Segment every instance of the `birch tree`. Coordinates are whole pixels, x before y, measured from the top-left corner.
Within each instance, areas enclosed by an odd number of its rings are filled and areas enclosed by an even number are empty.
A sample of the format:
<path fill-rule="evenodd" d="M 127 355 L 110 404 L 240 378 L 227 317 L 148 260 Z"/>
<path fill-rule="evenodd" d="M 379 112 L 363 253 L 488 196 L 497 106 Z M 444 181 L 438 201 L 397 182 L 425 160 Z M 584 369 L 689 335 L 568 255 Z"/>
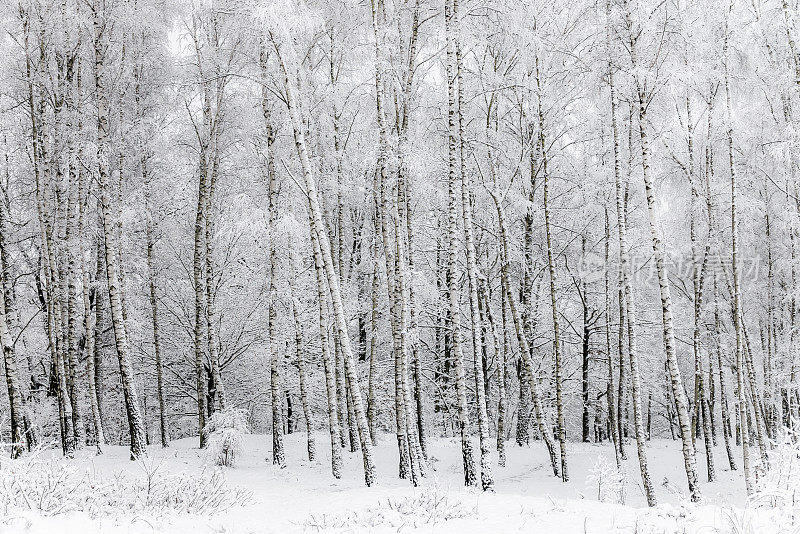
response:
<path fill-rule="evenodd" d="M 315 182 L 308 154 L 303 127 L 294 92 L 294 86 L 285 60 L 282 55 L 283 47 L 283 36 L 275 34 L 272 29 L 268 29 L 267 33 L 275 51 L 282 76 L 287 105 L 292 125 L 296 147 L 302 170 L 305 190 L 309 200 L 311 226 L 320 246 L 324 269 L 334 310 L 336 328 L 338 332 L 345 362 L 345 369 L 351 388 L 364 465 L 365 483 L 370 487 L 375 481 L 375 469 L 372 451 L 372 447 L 357 374 L 349 337 L 338 277 L 334 269 L 330 241 L 323 221 Z M 294 57 L 290 50 L 289 57 Z"/>
<path fill-rule="evenodd" d="M 111 209 L 111 191 L 108 154 L 109 132 L 108 102 L 106 92 L 105 65 L 108 37 L 106 32 L 110 30 L 107 19 L 109 6 L 95 3 L 93 8 L 95 96 L 97 108 L 97 154 L 101 210 L 105 247 L 105 262 L 113 329 L 120 368 L 123 392 L 130 431 L 130 444 L 131 458 L 135 459 L 146 452 L 143 421 L 140 411 L 137 389 L 134 380 L 128 337 L 124 321 L 120 288 L 116 235 L 114 231 L 114 221 Z"/>
<path fill-rule="evenodd" d="M 665 264 L 665 255 L 656 212 L 654 190 L 650 166 L 650 148 L 647 130 L 647 112 L 648 90 L 641 78 L 637 45 L 641 29 L 634 26 L 630 4 L 626 2 L 625 23 L 628 34 L 628 43 L 634 77 L 635 102 L 638 108 L 638 126 L 641 149 L 642 169 L 647 206 L 647 210 L 662 307 L 663 337 L 671 388 L 676 407 L 681 433 L 685 468 L 692 501 L 700 501 L 701 495 L 696 473 L 695 450 L 691 437 L 690 418 L 677 357 L 670 290 Z"/>

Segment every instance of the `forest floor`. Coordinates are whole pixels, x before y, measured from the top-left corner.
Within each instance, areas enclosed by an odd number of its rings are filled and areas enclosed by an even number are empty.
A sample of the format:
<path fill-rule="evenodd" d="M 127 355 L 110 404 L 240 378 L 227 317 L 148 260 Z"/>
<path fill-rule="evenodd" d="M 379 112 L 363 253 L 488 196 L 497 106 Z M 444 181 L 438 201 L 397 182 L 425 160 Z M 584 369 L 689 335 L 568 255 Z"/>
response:
<path fill-rule="evenodd" d="M 281 470 L 271 465 L 271 436 L 247 435 L 236 467 L 223 469 L 226 489 L 238 489 L 236 503 L 219 513 L 177 513 L 173 511 L 64 511 L 48 516 L 28 510 L 0 510 L 0 534 L 111 533 L 138 534 L 150 533 L 233 534 L 310 532 L 441 533 L 502 533 L 506 532 L 676 534 L 799 532 L 782 515 L 747 505 L 741 471 L 729 471 L 722 444 L 714 451 L 719 481 L 701 484 L 704 498 L 702 505 L 688 504 L 680 441 L 654 441 L 649 444 L 648 455 L 659 506 L 647 509 L 642 492 L 634 443 L 628 445 L 628 459 L 624 463 L 625 505 L 599 501 L 617 501 L 621 490 L 610 472 L 598 483 L 599 465 L 614 466 L 613 450 L 609 444 L 569 444 L 570 482 L 564 483 L 554 477 L 541 441 L 522 448 L 509 442 L 506 467 L 494 467 L 495 493 L 464 487 L 458 440 L 436 439 L 429 445 L 431 471 L 418 489 L 397 478 L 397 451 L 394 435 L 383 435 L 375 449 L 378 483 L 373 488 L 365 488 L 360 453 L 344 452 L 344 476 L 338 482 L 330 474 L 328 435 L 320 433 L 316 438 L 319 459 L 311 464 L 306 458 L 305 433 L 286 435 L 287 468 Z M 95 456 L 92 449 L 81 450 L 73 460 L 55 459 L 50 463 L 83 472 L 96 482 L 129 477 L 166 485 L 180 474 L 190 477 L 212 471 L 206 453 L 198 449 L 196 438 L 173 441 L 166 450 L 153 445 L 148 462 L 130 462 L 127 448 L 107 446 L 103 455 Z M 697 452 L 700 480 L 707 480 L 703 450 Z"/>

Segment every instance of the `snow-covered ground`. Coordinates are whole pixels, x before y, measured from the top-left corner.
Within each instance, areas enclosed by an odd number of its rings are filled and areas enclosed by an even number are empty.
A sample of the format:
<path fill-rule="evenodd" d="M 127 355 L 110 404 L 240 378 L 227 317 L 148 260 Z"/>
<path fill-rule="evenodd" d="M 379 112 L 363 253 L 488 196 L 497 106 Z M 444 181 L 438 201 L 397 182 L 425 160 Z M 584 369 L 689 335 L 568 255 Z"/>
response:
<path fill-rule="evenodd" d="M 55 533 L 227 533 L 354 532 L 489 533 L 522 532 L 605 534 L 610 532 L 648 534 L 736 532 L 770 533 L 797 532 L 799 528 L 769 510 L 747 508 L 741 471 L 729 472 L 722 445 L 715 450 L 718 482 L 702 484 L 704 503 L 697 506 L 688 504 L 679 441 L 656 441 L 649 444 L 648 455 L 659 506 L 648 510 L 640 486 L 634 444 L 629 445 L 626 463 L 625 505 L 600 502 L 599 495 L 614 485 L 597 481 L 599 456 L 613 467 L 613 450 L 608 444 L 600 445 L 572 443 L 569 449 L 570 482 L 564 483 L 553 477 L 543 446 L 537 442 L 527 449 L 508 444 L 506 468 L 495 468 L 496 493 L 463 488 L 459 442 L 442 438 L 429 444 L 432 471 L 418 489 L 397 478 L 396 446 L 393 435 L 384 435 L 375 450 L 379 484 L 371 488 L 364 487 L 360 453 L 344 452 L 345 474 L 338 482 L 330 475 L 328 436 L 317 435 L 318 462 L 307 462 L 304 433 L 286 436 L 287 468 L 278 470 L 270 462 L 271 436 L 247 435 L 242 455 L 235 468 L 223 469 L 227 489 L 238 490 L 236 504 L 217 514 L 192 514 L 152 510 L 71 512 L 47 516 L 17 508 L 0 511 L 0 533 L 50 534 Z M 131 462 L 125 447 L 107 447 L 104 456 L 94 456 L 92 449 L 84 449 L 72 460 L 56 459 L 56 465 L 67 463 L 96 483 L 124 478 L 169 485 L 187 475 L 213 472 L 205 453 L 198 449 L 196 438 L 173 441 L 168 449 L 153 447 L 147 462 Z M 705 480 L 705 461 L 701 453 L 698 457 L 700 479 Z"/>

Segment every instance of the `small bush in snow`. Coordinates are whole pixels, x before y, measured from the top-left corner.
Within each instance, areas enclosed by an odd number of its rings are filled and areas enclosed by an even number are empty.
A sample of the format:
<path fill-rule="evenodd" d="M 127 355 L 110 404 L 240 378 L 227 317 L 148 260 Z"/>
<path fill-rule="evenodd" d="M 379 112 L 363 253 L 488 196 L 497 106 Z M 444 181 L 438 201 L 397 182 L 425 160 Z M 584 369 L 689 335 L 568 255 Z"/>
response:
<path fill-rule="evenodd" d="M 604 456 L 598 456 L 591 468 L 587 479 L 588 483 L 597 488 L 597 496 L 598 500 L 605 503 L 621 504 L 625 505 L 627 492 L 626 486 L 627 476 L 622 468 L 612 464 Z"/>
<path fill-rule="evenodd" d="M 31 510 L 47 516 L 78 510 L 86 503 L 90 501 L 94 491 L 86 476 L 79 473 L 74 467 L 43 458 L 44 449 L 38 448 L 24 458 L 12 460 L 5 456 L 0 459 L 0 508 L 6 514 L 11 510 Z"/>
<path fill-rule="evenodd" d="M 448 494 L 435 485 L 413 495 L 405 496 L 394 499 L 390 498 L 374 507 L 362 511 L 352 512 L 342 515 L 332 515 L 310 516 L 305 523 L 306 530 L 323 531 L 334 529 L 367 529 L 390 525 L 399 531 L 406 527 L 419 528 L 425 525 L 431 525 L 456 519 L 461 519 L 478 514 L 474 507 L 470 508 L 458 500 L 452 500 Z"/>
<path fill-rule="evenodd" d="M 167 475 L 137 480 L 135 489 L 140 501 L 138 505 L 144 510 L 163 511 L 171 511 L 188 514 L 210 515 L 222 512 L 233 506 L 247 504 L 251 499 L 250 491 L 228 487 L 223 473 L 219 468 L 199 473 Z"/>
<path fill-rule="evenodd" d="M 250 492 L 227 486 L 224 475 L 219 469 L 208 472 L 167 475 L 160 472 L 160 465 L 149 459 L 139 459 L 145 475 L 140 477 L 120 473 L 110 478 L 98 478 L 62 461 L 44 458 L 43 450 L 39 449 L 26 457 L 14 460 L 0 457 L 0 515 L 7 515 L 13 511 L 34 511 L 46 517 L 71 512 L 86 512 L 94 516 L 116 515 L 127 513 L 144 513 L 151 514 L 173 512 L 203 515 L 220 513 L 235 505 L 246 504 L 250 499 Z"/>
<path fill-rule="evenodd" d="M 207 451 L 212 461 L 219 466 L 234 467 L 237 457 L 241 455 L 242 450 L 243 436 L 249 433 L 248 418 L 247 411 L 234 409 L 215 412 L 203 430 L 207 439 Z"/>
<path fill-rule="evenodd" d="M 725 510 L 723 516 L 727 522 L 727 526 L 731 534 L 757 534 L 753 522 L 753 510 L 749 507 L 747 507 L 741 511 L 734 509 Z"/>
<path fill-rule="evenodd" d="M 743 510 L 732 509 L 726 514 L 729 532 L 747 534 L 774 532 L 800 532 L 800 436 L 795 432 L 784 428 L 767 454 L 767 466 L 758 465 L 758 459 L 754 458 L 756 464 L 752 469 L 754 484 L 754 490 Z M 755 448 L 755 453 L 751 450 L 751 457 L 758 456 Z"/>
<path fill-rule="evenodd" d="M 447 492 L 443 492 L 436 486 L 426 488 L 423 492 L 411 496 L 394 499 L 388 499 L 385 508 L 394 512 L 401 516 L 414 516 L 421 517 L 424 523 L 429 524 L 467 517 L 475 511 L 465 507 L 460 501 L 452 501 Z"/>
<path fill-rule="evenodd" d="M 800 523 L 800 442 L 797 435 L 786 428 L 778 438 L 774 447 L 768 453 L 768 467 L 758 478 L 755 484 L 755 490 L 748 503 L 748 508 L 753 507 L 771 508 L 783 515 L 783 520 L 794 526 Z"/>

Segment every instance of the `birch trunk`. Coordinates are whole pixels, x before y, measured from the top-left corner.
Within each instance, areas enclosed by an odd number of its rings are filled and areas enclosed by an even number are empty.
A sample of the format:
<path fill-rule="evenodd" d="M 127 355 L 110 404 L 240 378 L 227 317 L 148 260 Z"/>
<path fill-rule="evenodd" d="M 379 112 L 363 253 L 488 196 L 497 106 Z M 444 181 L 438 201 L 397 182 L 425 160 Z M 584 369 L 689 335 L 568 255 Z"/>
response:
<path fill-rule="evenodd" d="M 564 409 L 562 396 L 563 382 L 563 374 L 561 358 L 560 333 L 556 291 L 557 282 L 555 268 L 555 261 L 553 252 L 549 195 L 550 178 L 547 167 L 548 163 L 544 130 L 544 115 L 541 101 L 542 97 L 540 79 L 538 55 L 536 61 L 536 80 L 538 97 L 537 102 L 539 126 L 539 136 L 538 140 L 544 178 L 543 191 L 543 199 L 548 268 L 550 281 L 550 293 L 553 327 L 553 347 L 555 374 L 557 418 L 557 430 L 560 449 L 560 474 L 563 481 L 567 482 L 569 478 L 567 466 L 566 433 L 564 418 Z"/>
<path fill-rule="evenodd" d="M 706 455 L 707 476 L 708 482 L 713 482 L 715 478 L 715 471 L 709 421 L 709 408 L 704 377 L 701 347 L 702 311 L 706 275 L 710 253 L 711 237 L 710 230 L 701 256 L 699 250 L 697 231 L 697 220 L 699 209 L 699 191 L 698 182 L 694 170 L 694 124 L 692 116 L 691 102 L 687 94 L 686 102 L 687 118 L 687 139 L 688 163 L 686 171 L 691 190 L 690 213 L 690 235 L 692 255 L 692 276 L 694 303 L 694 318 L 692 344 L 695 369 L 695 417 L 698 421 L 692 423 L 692 435 L 694 436 L 698 426 L 702 426 Z"/>
<path fill-rule="evenodd" d="M 387 277 L 387 288 L 389 300 L 391 333 L 393 342 L 392 349 L 394 357 L 394 389 L 396 436 L 399 454 L 399 478 L 404 479 L 410 477 L 415 487 L 418 483 L 408 437 L 406 410 L 404 395 L 405 377 L 403 371 L 405 357 L 402 327 L 403 317 L 400 289 L 398 285 L 398 277 L 402 269 L 398 267 L 404 258 L 395 257 L 396 247 L 402 238 L 397 232 L 394 239 L 397 245 L 392 244 L 389 229 L 389 223 L 395 221 L 393 208 L 395 204 L 390 200 L 390 191 L 391 187 L 388 183 L 388 162 L 389 154 L 388 133 L 385 116 L 384 103 L 383 58 L 381 52 L 381 32 L 378 0 L 371 0 L 373 33 L 375 40 L 375 74 L 377 119 L 379 132 L 378 166 L 381 200 L 381 211 L 380 218 Z"/>
<path fill-rule="evenodd" d="M 47 260 L 48 315 L 49 319 L 50 341 L 53 351 L 51 378 L 54 383 L 59 409 L 62 446 L 65 456 L 72 457 L 75 448 L 72 406 L 68 390 L 67 373 L 68 346 L 67 336 L 66 281 L 65 265 L 63 261 L 59 262 L 65 237 L 60 234 L 59 225 L 61 198 L 61 185 L 63 181 L 63 175 L 57 152 L 60 147 L 54 146 L 54 161 L 50 162 L 47 152 L 47 144 L 43 138 L 40 146 L 45 166 L 42 178 L 52 180 L 55 173 L 55 207 L 48 206 L 50 193 L 44 184 L 37 182 L 37 205 L 42 233 L 42 248 Z M 65 138 L 62 126 L 63 116 L 63 98 L 55 94 L 55 106 L 53 112 L 53 133 L 58 140 Z M 60 67 L 57 75 L 61 84 L 62 73 Z"/>
<path fill-rule="evenodd" d="M 480 458 L 481 487 L 483 491 L 493 491 L 494 483 L 492 472 L 492 458 L 489 433 L 485 379 L 481 354 L 481 333 L 482 329 L 478 297 L 478 271 L 474 239 L 474 230 L 471 195 L 471 180 L 466 170 L 464 118 L 465 107 L 464 94 L 463 66 L 460 39 L 460 22 L 457 11 L 457 0 L 453 0 L 453 11 L 452 16 L 455 20 L 454 43 L 455 49 L 458 110 L 458 128 L 461 192 L 463 223 L 467 262 L 467 273 L 468 281 L 474 370 L 475 374 Z"/>
<path fill-rule="evenodd" d="M 131 459 L 135 459 L 146 453 L 143 425 L 129 352 L 129 345 L 123 316 L 117 252 L 119 247 L 115 241 L 114 220 L 111 211 L 111 187 L 109 183 L 108 152 L 108 137 L 109 127 L 105 72 L 105 56 L 107 48 L 104 32 L 109 29 L 104 13 L 100 13 L 99 6 L 94 4 L 94 35 L 95 94 L 97 103 L 98 116 L 97 158 L 99 166 L 99 175 L 101 199 L 101 209 L 105 246 L 105 259 L 111 308 L 112 322 L 120 368 L 122 386 L 130 432 Z"/>
<path fill-rule="evenodd" d="M 14 351 L 14 342 L 8 324 L 7 305 L 5 291 L 0 290 L 0 342 L 2 346 L 8 395 L 10 408 L 11 444 L 11 458 L 15 459 L 21 456 L 28 447 L 24 417 L 25 410 L 16 358 Z M 5 272 L 1 283 L 6 285 Z"/>
<path fill-rule="evenodd" d="M 446 53 L 447 57 L 446 72 L 448 83 L 448 164 L 449 168 L 448 181 L 448 289 L 450 318 L 451 348 L 456 376 L 456 391 L 458 406 L 458 427 L 461 440 L 465 486 L 474 486 L 477 482 L 472 444 L 470 438 L 470 426 L 466 392 L 467 392 L 460 324 L 460 309 L 457 265 L 458 259 L 458 215 L 459 207 L 458 203 L 459 183 L 457 156 L 458 133 L 456 119 L 457 110 L 456 91 L 456 79 L 455 36 L 457 32 L 455 18 L 455 6 L 452 0 L 445 0 Z"/>
<path fill-rule="evenodd" d="M 211 392 L 208 410 L 210 414 L 225 409 L 225 394 L 219 358 L 216 312 L 215 306 L 216 288 L 213 253 L 213 238 L 214 226 L 213 205 L 219 169 L 219 149 L 218 145 L 219 131 L 219 126 L 214 124 L 211 145 L 212 162 L 210 175 L 208 179 L 206 195 L 204 239 L 205 247 L 204 259 L 205 263 L 205 316 L 209 359 L 212 382 L 215 390 Z"/>
<path fill-rule="evenodd" d="M 497 193 L 490 193 L 497 209 L 502 251 L 501 279 L 506 291 L 507 302 L 511 315 L 519 344 L 534 408 L 538 429 L 547 448 L 554 476 L 560 477 L 559 469 L 560 465 L 553 440 L 551 430 L 546 422 L 540 399 L 531 355 L 531 351 L 511 288 L 509 277 L 509 247 L 504 212 L 502 206 L 502 202 Z"/>
<path fill-rule="evenodd" d="M 731 215 L 730 221 L 732 234 L 731 253 L 733 284 L 733 316 L 736 344 L 735 354 L 737 382 L 738 406 L 738 411 L 741 440 L 745 484 L 748 495 L 753 492 L 751 477 L 749 451 L 749 433 L 747 429 L 747 407 L 744 380 L 744 368 L 741 309 L 741 294 L 737 253 L 738 228 L 736 214 L 736 202 L 737 198 L 736 183 L 736 168 L 734 156 L 733 133 L 731 111 L 730 84 L 728 68 L 728 22 L 726 17 L 723 51 L 724 62 L 727 124 L 726 126 L 728 155 L 730 173 Z"/>
<path fill-rule="evenodd" d="M 766 468 L 768 464 L 765 423 L 764 406 L 759 395 L 757 378 L 753 359 L 753 355 L 750 346 L 748 331 L 745 324 L 740 300 L 740 318 L 742 333 L 744 341 L 743 350 L 744 364 L 747 375 L 746 376 L 747 386 L 750 391 L 750 395 L 753 406 L 756 439 L 760 454 L 762 468 Z"/>
<path fill-rule="evenodd" d="M 10 204 L 6 191 L 4 191 L 4 198 L 0 200 L 0 294 L 0 345 L 3 351 L 6 380 L 9 402 L 9 413 L 11 432 L 11 458 L 16 458 L 36 445 L 38 441 L 29 409 L 26 404 L 15 353 L 15 343 L 11 335 L 14 313 L 14 304 L 15 294 L 11 266 L 11 256 L 7 241 Z M 5 153 L 5 178 L 8 185 L 10 178 L 8 149 Z M 19 331 L 18 338 L 25 331 L 23 326 Z M 32 367 L 30 359 L 28 363 L 29 369 Z"/>
<path fill-rule="evenodd" d="M 270 365 L 270 385 L 272 413 L 273 464 L 285 468 L 285 454 L 283 440 L 283 423 L 282 400 L 280 380 L 280 358 L 277 343 L 276 327 L 277 315 L 277 295 L 276 280 L 278 273 L 277 258 L 276 254 L 278 195 L 276 175 L 272 161 L 272 154 L 270 149 L 267 169 L 268 191 L 268 206 L 267 210 L 269 233 L 268 258 L 269 265 L 268 300 L 268 350 Z M 265 110 L 265 118 L 267 125 L 268 137 L 272 136 L 269 112 Z"/>
<path fill-rule="evenodd" d="M 700 501 L 701 493 L 696 474 L 695 450 L 691 437 L 691 418 L 689 413 L 676 353 L 670 289 L 665 266 L 665 253 L 659 233 L 652 178 L 650 174 L 650 153 L 649 140 L 646 129 L 647 125 L 647 98 L 643 84 L 637 71 L 635 78 L 636 103 L 638 107 L 638 122 L 641 147 L 643 177 L 647 204 L 647 209 L 662 307 L 663 335 L 670 383 L 675 402 L 681 436 L 685 468 L 692 502 Z M 633 31 L 630 10 L 626 5 L 626 24 L 629 30 L 630 53 L 634 71 L 639 68 L 637 53 L 637 43 L 638 35 Z"/>
<path fill-rule="evenodd" d="M 416 438 L 418 442 L 420 461 L 421 465 L 427 458 L 424 417 L 424 403 L 422 381 L 422 367 L 419 348 L 417 316 L 417 303 L 413 280 L 415 265 L 413 245 L 413 228 L 411 222 L 411 209 L 410 188 L 408 182 L 408 166 L 406 161 L 408 149 L 408 130 L 409 116 L 411 112 L 410 103 L 413 97 L 413 80 L 416 69 L 416 62 L 420 8 L 420 0 L 415 0 L 412 16 L 411 35 L 408 53 L 408 64 L 403 93 L 402 115 L 398 137 L 399 166 L 398 171 L 398 189 L 400 216 L 404 220 L 406 245 L 405 246 L 407 265 L 407 270 L 411 278 L 408 282 L 409 318 L 407 337 L 409 341 L 409 351 L 413 369 L 412 375 L 414 387 L 413 394 L 416 407 Z"/>
<path fill-rule="evenodd" d="M 89 194 L 86 173 L 83 173 L 80 187 L 81 209 L 79 227 L 81 229 L 80 254 L 82 265 L 82 292 L 84 312 L 84 320 L 83 324 L 85 340 L 84 347 L 84 356 L 86 360 L 87 381 L 90 407 L 91 412 L 94 444 L 98 455 L 102 454 L 102 448 L 105 443 L 105 439 L 99 406 L 97 392 L 95 361 L 97 338 L 96 323 L 97 311 L 100 301 L 99 281 L 96 276 L 93 284 L 90 280 L 89 266 L 85 258 L 84 239 L 86 235 L 85 226 L 85 212 L 88 208 Z M 97 254 L 102 254 L 98 243 Z"/>
<path fill-rule="evenodd" d="M 425 467 L 418 436 L 415 416 L 412 406 L 412 396 L 408 380 L 409 372 L 408 322 L 410 312 L 408 304 L 410 299 L 406 287 L 405 262 L 405 249 L 403 235 L 405 230 L 399 210 L 400 183 L 396 192 L 393 196 L 393 212 L 392 217 L 395 222 L 395 259 L 396 305 L 399 312 L 398 329 L 400 334 L 401 374 L 402 372 L 401 385 L 405 415 L 405 427 L 408 445 L 412 482 L 418 483 L 418 476 L 425 476 Z"/>
<path fill-rule="evenodd" d="M 501 330 L 503 339 L 502 346 L 502 367 L 498 374 L 498 409 L 497 416 L 498 420 L 497 427 L 497 439 L 498 465 L 504 468 L 506 464 L 505 441 L 505 417 L 507 398 L 508 370 L 508 356 L 511 350 L 508 333 L 510 326 L 507 314 L 507 304 L 508 298 L 506 292 L 505 285 L 501 283 Z"/>
<path fill-rule="evenodd" d="M 104 330 L 105 309 L 106 309 L 104 297 L 107 293 L 107 284 L 104 283 L 106 275 L 104 247 L 104 241 L 102 237 L 102 216 L 97 218 L 100 235 L 96 240 L 96 266 L 95 281 L 96 286 L 94 291 L 95 309 L 94 338 L 95 337 L 94 352 L 91 356 L 93 361 L 91 364 L 95 387 L 95 393 L 98 415 L 99 426 L 95 428 L 98 440 L 102 444 L 107 444 L 104 430 L 105 426 L 103 415 L 104 386 L 103 381 L 103 351 L 101 346 L 102 334 Z"/>
<path fill-rule="evenodd" d="M 325 379 L 329 428 L 331 444 L 331 467 L 334 478 L 339 479 L 342 475 L 342 461 L 340 439 L 341 430 L 339 420 L 335 375 L 335 359 L 330 353 L 328 334 L 329 317 L 328 319 L 327 291 L 322 256 L 316 234 L 312 230 L 311 237 L 316 278 L 317 295 L 319 311 L 319 321 L 320 343 Z"/>
<path fill-rule="evenodd" d="M 524 264 L 521 288 L 520 303 L 524 333 L 529 341 L 529 345 L 533 343 L 534 319 L 530 310 L 532 305 L 533 291 L 533 213 L 536 171 L 534 166 L 535 156 L 531 154 L 531 192 L 528 197 L 529 207 L 523 220 L 524 228 Z M 528 446 L 530 441 L 530 401 L 531 393 L 524 363 L 524 359 L 521 355 L 517 361 L 517 374 L 519 390 L 519 396 L 517 408 L 517 420 L 515 438 L 518 446 Z M 537 285 L 535 306 L 538 310 L 539 294 L 539 286 Z"/>
<path fill-rule="evenodd" d="M 349 438 L 352 452 L 356 444 L 353 443 L 354 431 L 352 427 L 352 415 L 349 406 L 344 367 L 343 356 L 339 344 L 338 332 L 334 330 L 333 336 L 334 346 L 335 371 L 338 417 L 340 424 L 340 433 L 339 437 L 341 447 L 345 449 Z M 336 102 L 334 102 L 332 111 L 334 150 L 336 166 L 337 210 L 337 219 L 335 227 L 337 231 L 335 236 L 336 242 L 331 245 L 336 247 L 336 254 L 332 252 L 334 263 L 334 267 L 340 278 L 342 273 L 340 265 L 342 253 L 342 241 L 341 234 L 343 229 L 342 220 L 342 199 L 341 194 L 343 177 L 342 172 L 342 163 L 343 159 L 340 126 L 340 120 L 341 112 L 338 111 Z M 331 48 L 329 67 L 329 75 L 331 86 L 335 88 L 337 80 L 333 48 L 334 38 L 331 34 Z"/>
<path fill-rule="evenodd" d="M 160 333 L 158 318 L 158 304 L 156 288 L 156 277 L 153 256 L 155 241 L 152 209 L 150 200 L 151 194 L 149 176 L 146 161 L 143 157 L 141 162 L 143 178 L 146 189 L 146 249 L 150 306 L 153 334 L 153 344 L 155 360 L 156 382 L 156 392 L 159 409 L 159 429 L 162 448 L 169 447 L 169 436 L 166 415 L 166 406 L 164 392 L 163 368 Z"/>
<path fill-rule="evenodd" d="M 299 380 L 301 403 L 307 429 L 307 445 L 308 461 L 313 462 L 316 458 L 316 445 L 313 431 L 314 427 L 313 415 L 309 403 L 307 389 L 305 367 L 305 353 L 303 346 L 302 324 L 300 318 L 300 303 L 297 297 L 295 288 L 296 282 L 296 270 L 297 259 L 294 248 L 294 245 L 290 243 L 289 248 L 289 290 L 292 307 L 292 314 L 295 330 L 295 348 L 297 360 Z"/>
<path fill-rule="evenodd" d="M 722 427 L 723 434 L 729 466 L 731 471 L 735 471 L 737 469 L 730 442 L 731 436 L 731 431 L 730 414 L 727 396 L 723 362 L 722 361 L 721 338 L 722 333 L 717 292 L 716 277 L 714 283 L 714 326 L 715 348 L 719 378 L 721 407 Z"/>
<path fill-rule="evenodd" d="M 333 304 L 337 331 L 339 335 L 345 362 L 346 373 L 351 386 L 354 408 L 361 445 L 366 485 L 371 486 L 375 481 L 375 468 L 373 459 L 372 448 L 365 412 L 363 406 L 358 376 L 350 341 L 338 276 L 333 267 L 332 253 L 329 239 L 325 228 L 312 169 L 293 86 L 284 59 L 281 55 L 281 46 L 274 36 L 270 35 L 276 52 L 283 79 L 287 103 L 293 128 L 296 147 L 301 164 L 306 191 L 309 199 L 312 230 L 318 237 L 325 272 Z"/>
<path fill-rule="evenodd" d="M 78 301 L 78 277 L 82 263 L 77 256 L 81 246 L 77 241 L 82 242 L 82 235 L 80 235 L 80 215 L 81 209 L 80 186 L 81 178 L 77 169 L 76 161 L 77 157 L 72 135 L 67 134 L 68 175 L 67 216 L 65 223 L 66 228 L 65 232 L 67 280 L 67 358 L 65 362 L 72 413 L 72 425 L 76 450 L 85 444 L 85 432 L 79 395 L 80 387 L 78 383 L 79 374 L 78 367 L 79 358 L 78 337 L 79 320 Z M 74 69 L 70 65 L 67 76 L 67 85 L 64 99 L 66 108 L 73 116 L 80 112 L 72 96 Z M 77 123 L 70 119 L 67 126 L 77 129 Z M 78 90 L 80 90 L 80 79 L 78 79 Z"/>
<path fill-rule="evenodd" d="M 378 306 L 379 302 L 379 264 L 378 257 L 379 253 L 378 236 L 378 230 L 380 226 L 380 219 L 378 193 L 378 172 L 373 183 L 373 197 L 374 203 L 373 218 L 374 224 L 371 248 L 372 258 L 371 291 L 370 338 L 370 349 L 368 379 L 367 417 L 371 441 L 377 443 L 377 407 L 375 397 L 375 390 L 377 355 L 378 322 L 379 314 Z"/>
<path fill-rule="evenodd" d="M 207 133 L 210 129 L 210 97 L 209 90 L 204 83 L 203 90 L 203 132 L 199 137 L 198 196 L 194 229 L 193 268 L 194 300 L 195 308 L 194 321 L 194 356 L 196 387 L 196 402 L 198 414 L 198 422 L 200 449 L 204 448 L 206 444 L 206 437 L 205 432 L 207 408 L 206 400 L 207 394 L 207 385 L 205 373 L 205 355 L 203 349 L 203 344 L 205 337 L 204 328 L 206 317 L 204 308 L 205 302 L 205 281 L 203 273 L 205 246 L 204 242 L 205 232 L 205 218 L 207 187 L 208 153 Z"/>
<path fill-rule="evenodd" d="M 491 297 L 485 279 L 480 279 L 478 296 L 480 305 L 482 330 L 490 334 L 494 358 L 497 366 L 498 398 L 498 411 L 505 411 L 505 376 L 506 372 L 504 350 L 501 344 L 496 322 L 491 307 Z M 498 457 L 502 450 L 505 457 L 503 438 L 504 434 L 504 423 L 501 418 L 504 414 L 498 413 L 497 440 Z M 487 382 L 486 398 L 488 403 L 490 393 Z M 502 458 L 502 462 L 498 459 L 498 465 L 503 466 L 506 458 Z M 491 415 L 487 413 L 487 420 L 491 420 Z M 483 341 L 484 349 L 488 342 Z M 484 353 L 484 360 L 489 357 Z M 484 375 L 489 377 L 488 372 Z"/>
<path fill-rule="evenodd" d="M 605 211 L 605 254 L 604 258 L 606 267 L 605 274 L 604 294 L 605 298 L 605 307 L 604 311 L 606 338 L 606 346 L 608 373 L 606 393 L 608 409 L 608 424 L 609 438 L 612 442 L 614 448 L 616 464 L 618 468 L 621 466 L 621 459 L 619 447 L 619 437 L 616 414 L 616 408 L 614 394 L 614 377 L 613 360 L 611 352 L 611 311 L 610 278 L 611 273 L 610 262 L 610 243 L 611 239 L 608 209 L 606 206 Z"/>
<path fill-rule="evenodd" d="M 627 237 L 627 208 L 620 164 L 619 138 L 616 111 L 617 102 L 613 72 L 610 77 L 611 114 L 617 218 L 621 278 L 622 286 L 620 290 L 620 327 L 619 348 L 621 360 L 624 351 L 623 338 L 623 323 L 627 322 L 628 344 L 628 363 L 631 373 L 632 396 L 634 427 L 637 445 L 637 453 L 642 481 L 649 507 L 657 504 L 649 472 L 646 450 L 646 437 L 643 426 L 641 383 L 638 357 L 636 308 L 631 279 L 632 275 Z M 624 437 L 620 429 L 619 433 L 620 455 L 625 458 L 622 444 Z M 620 365 L 620 384 L 623 380 L 623 370 L 626 365 Z M 622 414 L 618 413 L 621 420 Z M 627 314 L 622 313 L 626 310 Z"/>

